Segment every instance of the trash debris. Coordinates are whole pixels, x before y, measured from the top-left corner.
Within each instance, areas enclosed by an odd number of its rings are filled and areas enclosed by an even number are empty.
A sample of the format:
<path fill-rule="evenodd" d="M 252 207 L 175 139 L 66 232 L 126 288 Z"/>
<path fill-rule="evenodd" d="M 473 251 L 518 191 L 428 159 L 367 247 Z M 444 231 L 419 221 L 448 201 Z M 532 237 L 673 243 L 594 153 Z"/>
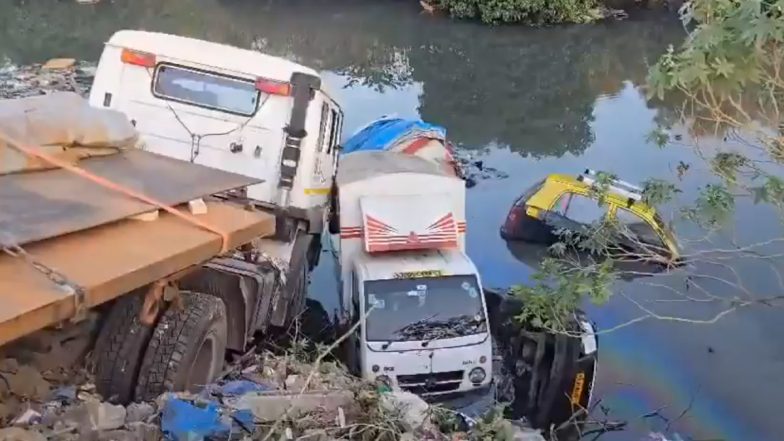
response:
<path fill-rule="evenodd" d="M 247 380 L 234 380 L 223 385 L 219 391 L 225 396 L 237 396 L 244 395 L 251 392 L 261 392 L 270 390 L 270 388 L 255 382 Z"/>
<path fill-rule="evenodd" d="M 57 388 L 54 392 L 53 397 L 54 400 L 65 403 L 70 402 L 76 400 L 77 396 L 77 390 L 76 386 L 71 385 Z"/>
<path fill-rule="evenodd" d="M 12 425 L 17 426 L 26 426 L 34 424 L 41 420 L 41 414 L 33 409 L 27 409 L 24 413 L 13 420 Z"/>

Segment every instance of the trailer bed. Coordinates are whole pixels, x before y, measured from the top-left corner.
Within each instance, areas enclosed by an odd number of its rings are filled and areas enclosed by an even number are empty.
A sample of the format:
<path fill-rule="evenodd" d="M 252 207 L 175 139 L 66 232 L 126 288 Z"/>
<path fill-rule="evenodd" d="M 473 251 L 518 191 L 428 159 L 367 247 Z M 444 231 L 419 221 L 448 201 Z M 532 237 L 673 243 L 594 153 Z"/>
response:
<path fill-rule="evenodd" d="M 125 220 L 31 244 L 25 247 L 35 259 L 59 271 L 85 290 L 86 307 L 93 307 L 198 263 L 205 262 L 217 256 L 221 250 L 221 239 L 218 235 L 188 223 L 165 212 L 155 221 Z M 73 317 L 75 312 L 74 296 L 64 292 L 23 260 L 0 253 L 0 291 L 2 295 L 0 313 L 0 345 Z M 207 202 L 208 212 L 198 216 L 202 221 L 228 233 L 228 248 L 235 248 L 257 238 L 273 234 L 275 229 L 274 216 L 259 211 L 248 211 L 237 205 L 227 202 Z"/>
<path fill-rule="evenodd" d="M 43 171 L 0 175 L 0 231 L 9 234 L 16 243 L 23 244 L 51 238 L 99 226 L 145 212 L 157 208 L 143 202 L 98 185 L 63 169 L 54 169 Z M 81 160 L 79 166 L 92 174 L 106 178 L 117 184 L 144 194 L 167 205 L 176 205 L 205 196 L 262 182 L 257 179 L 175 159 L 136 149 L 128 149 L 112 155 Z"/>

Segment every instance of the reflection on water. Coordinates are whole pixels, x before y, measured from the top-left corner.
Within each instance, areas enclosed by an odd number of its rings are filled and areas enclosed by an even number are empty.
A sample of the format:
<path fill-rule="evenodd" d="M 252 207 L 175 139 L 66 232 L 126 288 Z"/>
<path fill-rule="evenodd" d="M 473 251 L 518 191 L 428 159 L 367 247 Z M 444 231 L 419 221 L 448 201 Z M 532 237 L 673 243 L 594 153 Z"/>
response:
<path fill-rule="evenodd" d="M 60 55 L 97 60 L 103 42 L 118 28 L 139 28 L 184 34 L 262 50 L 306 63 L 324 71 L 325 82 L 346 108 L 346 133 L 383 114 L 420 117 L 445 126 L 456 145 L 481 153 L 486 164 L 510 174 L 509 180 L 483 181 L 468 193 L 468 248 L 487 285 L 500 287 L 526 282 L 536 264 L 536 258 L 521 262 L 500 238 L 497 230 L 517 195 L 549 172 L 577 173 L 588 167 L 612 171 L 629 182 L 654 176 L 674 180 L 680 160 L 693 164 L 681 184 L 684 191 L 679 201 L 688 201 L 705 181 L 706 169 L 688 149 L 676 146 L 661 150 L 649 145 L 646 138 L 657 122 L 670 121 L 674 106 L 665 103 L 647 104 L 639 87 L 649 66 L 670 43 L 677 44 L 684 37 L 680 24 L 668 17 L 643 17 L 619 23 L 539 29 L 489 27 L 419 14 L 418 2 L 295 0 L 115 0 L 88 7 L 54 0 L 24 1 L 0 1 L 0 55 L 20 64 Z M 660 417 L 640 417 L 657 409 L 677 430 L 694 437 L 734 440 L 773 441 L 784 429 L 776 410 L 784 385 L 778 378 L 784 367 L 784 350 L 776 337 L 784 332 L 784 324 L 775 309 L 738 310 L 712 326 L 651 320 L 601 336 L 598 395 L 612 418 L 629 420 L 636 434 L 615 434 L 601 439 L 641 439 L 651 426 L 664 424 Z M 716 313 L 716 304 L 672 301 L 673 290 L 700 294 L 700 289 L 730 297 L 740 295 L 736 287 L 708 277 L 725 271 L 729 262 L 722 260 L 695 268 L 707 276 L 695 282 L 680 272 L 618 282 L 618 294 L 607 307 L 589 309 L 595 321 L 605 329 L 641 315 L 640 304 L 659 313 L 704 318 Z M 782 233 L 777 220 L 748 201 L 740 201 L 737 221 L 755 226 L 726 232 L 711 245 L 697 240 L 701 232 L 676 222 L 677 231 L 696 249 L 764 239 Z M 337 304 L 333 262 L 324 258 L 310 288 L 330 316 Z M 758 292 L 782 292 L 773 273 L 746 261 L 732 263 L 745 284 Z"/>

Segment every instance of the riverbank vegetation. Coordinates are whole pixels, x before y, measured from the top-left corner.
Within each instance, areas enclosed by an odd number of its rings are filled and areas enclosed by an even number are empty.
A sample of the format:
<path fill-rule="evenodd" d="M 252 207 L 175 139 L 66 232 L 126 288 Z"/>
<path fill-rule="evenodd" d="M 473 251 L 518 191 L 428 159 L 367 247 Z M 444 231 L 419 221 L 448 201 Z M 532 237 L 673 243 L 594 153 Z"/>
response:
<path fill-rule="evenodd" d="M 488 24 L 513 23 L 521 23 L 537 25 L 546 24 L 575 23 L 587 23 L 610 17 L 623 17 L 627 14 L 621 10 L 613 9 L 619 7 L 653 7 L 676 6 L 683 1 L 653 0 L 475 0 L 431 0 L 423 2 L 427 7 L 444 11 L 456 18 L 478 19 Z"/>
<path fill-rule="evenodd" d="M 602 17 L 598 0 L 438 0 L 434 3 L 438 8 L 445 11 L 458 18 L 475 18 L 487 23 L 516 23 L 521 22 L 534 24 L 553 23 L 581 23 L 594 21 Z"/>
<path fill-rule="evenodd" d="M 784 0 L 693 0 L 682 11 L 682 19 L 691 32 L 680 49 L 671 47 L 650 70 L 647 83 L 649 98 L 677 100 L 681 103 L 673 116 L 651 134 L 650 141 L 662 148 L 685 147 L 693 150 L 694 163 L 681 162 L 675 179 L 652 178 L 645 183 L 644 199 L 655 204 L 676 203 L 677 221 L 700 233 L 701 238 L 690 242 L 685 252 L 686 267 L 682 271 L 683 289 L 668 288 L 667 299 L 640 301 L 620 292 L 641 310 L 641 316 L 615 328 L 648 319 L 658 319 L 697 324 L 712 324 L 740 308 L 781 306 L 784 288 L 781 227 L 784 223 L 784 33 Z M 620 276 L 607 263 L 613 260 L 606 243 L 600 243 L 615 226 L 603 222 L 593 226 L 593 234 L 576 244 L 566 239 L 552 249 L 557 254 L 543 265 L 535 287 L 517 287 L 515 292 L 526 300 L 528 307 L 522 318 L 534 318 L 545 327 L 557 328 L 563 317 L 587 299 L 603 304 L 614 291 L 608 289 Z M 656 313 L 649 304 L 656 301 L 698 305 L 709 310 L 708 316 L 700 319 Z M 711 177 L 698 188 L 693 199 L 684 200 L 681 178 L 695 168 L 707 169 Z M 737 232 L 756 228 L 764 222 L 774 223 L 780 231 L 761 241 L 742 241 Z M 571 247 L 589 248 L 601 257 L 588 265 L 565 258 L 562 251 Z M 767 218 L 751 220 L 742 214 L 761 205 Z M 759 279 L 765 276 L 777 281 L 775 289 L 760 289 Z M 644 261 L 651 256 L 636 255 L 626 257 Z M 685 134 L 673 135 L 679 126 Z"/>

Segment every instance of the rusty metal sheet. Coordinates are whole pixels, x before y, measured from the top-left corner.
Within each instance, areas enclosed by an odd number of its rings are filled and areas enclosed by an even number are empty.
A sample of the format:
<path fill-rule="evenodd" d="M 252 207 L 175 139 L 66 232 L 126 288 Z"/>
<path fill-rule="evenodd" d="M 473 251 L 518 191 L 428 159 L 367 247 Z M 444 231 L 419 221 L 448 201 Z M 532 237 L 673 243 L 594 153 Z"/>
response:
<path fill-rule="evenodd" d="M 219 236 L 166 213 L 154 221 L 127 220 L 33 244 L 26 247 L 29 253 L 43 263 L 54 268 L 85 289 L 87 307 L 96 306 L 194 265 L 209 261 L 220 253 L 221 241 Z M 73 317 L 75 310 L 73 296 L 58 289 L 54 284 L 23 261 L 0 252 L 0 345 Z M 229 233 L 229 247 L 234 248 L 258 238 L 273 235 L 275 228 L 274 216 L 265 212 L 249 211 L 227 202 L 207 202 L 208 212 L 198 216 L 201 220 Z"/>
<path fill-rule="evenodd" d="M 154 207 L 138 200 L 111 190 L 61 169 L 0 176 L 0 231 L 8 232 L 20 244 L 37 241 L 91 228 L 113 222 L 148 211 Z M 170 158 L 141 150 L 126 150 L 118 154 L 104 157 L 87 159 L 79 163 L 85 170 L 142 193 L 169 205 L 178 205 L 197 198 L 258 183 L 260 180 Z"/>

